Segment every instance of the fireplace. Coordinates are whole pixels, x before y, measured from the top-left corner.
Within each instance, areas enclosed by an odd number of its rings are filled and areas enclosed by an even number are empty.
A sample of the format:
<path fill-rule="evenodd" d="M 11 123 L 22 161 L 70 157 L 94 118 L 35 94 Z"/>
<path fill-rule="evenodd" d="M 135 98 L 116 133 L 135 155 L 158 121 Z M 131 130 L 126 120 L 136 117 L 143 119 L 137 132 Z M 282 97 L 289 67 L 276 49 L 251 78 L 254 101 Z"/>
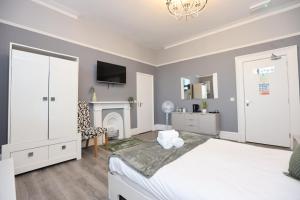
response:
<path fill-rule="evenodd" d="M 117 134 L 116 133 L 118 129 L 118 139 L 128 138 L 131 136 L 130 121 L 130 106 L 128 102 L 129 101 L 104 101 L 100 102 L 90 102 L 93 125 L 96 127 L 102 127 L 110 129 L 112 135 L 113 133 Z M 111 116 L 110 113 L 106 115 L 104 119 L 103 120 L 103 110 L 113 110 L 116 109 L 121 110 L 122 113 L 120 114 L 116 112 L 112 112 Z M 102 138 L 99 138 L 99 143 L 101 144 L 103 143 Z M 123 128 L 119 127 L 122 121 L 123 127 Z M 106 120 L 105 119 L 108 115 L 110 115 Z M 122 116 L 121 114 L 123 114 L 123 118 Z M 104 127 L 107 126 L 109 127 Z"/>
<path fill-rule="evenodd" d="M 107 128 L 108 132 L 108 135 L 109 139 L 119 139 L 124 138 L 124 125 L 122 116 L 119 113 L 115 112 L 111 112 L 105 116 L 103 120 L 103 127 Z"/>

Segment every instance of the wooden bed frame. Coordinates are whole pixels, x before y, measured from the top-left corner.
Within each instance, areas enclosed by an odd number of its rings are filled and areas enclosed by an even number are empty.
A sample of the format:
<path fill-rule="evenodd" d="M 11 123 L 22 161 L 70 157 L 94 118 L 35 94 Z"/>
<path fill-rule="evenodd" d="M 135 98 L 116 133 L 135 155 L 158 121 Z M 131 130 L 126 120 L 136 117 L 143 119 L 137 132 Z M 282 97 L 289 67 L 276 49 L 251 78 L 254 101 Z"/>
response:
<path fill-rule="evenodd" d="M 108 171 L 108 199 L 111 200 L 157 200 L 155 197 L 141 187 L 135 183 L 134 183 L 125 177 L 117 174 L 112 174 Z"/>

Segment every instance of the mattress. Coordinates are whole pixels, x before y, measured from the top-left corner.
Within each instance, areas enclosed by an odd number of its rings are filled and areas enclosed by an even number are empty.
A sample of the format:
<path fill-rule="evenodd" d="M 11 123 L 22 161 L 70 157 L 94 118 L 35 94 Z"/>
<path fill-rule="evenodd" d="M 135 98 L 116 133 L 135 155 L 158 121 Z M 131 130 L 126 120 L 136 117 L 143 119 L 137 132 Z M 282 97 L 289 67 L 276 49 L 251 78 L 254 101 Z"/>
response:
<path fill-rule="evenodd" d="M 289 159 L 292 152 L 290 151 L 260 147 L 239 143 L 215 139 L 211 139 L 187 153 L 171 163 L 161 168 L 150 178 L 146 178 L 128 166 L 118 158 L 112 157 L 109 165 L 110 171 L 125 177 L 138 185 L 158 199 L 165 200 L 175 199 L 178 200 L 209 200 L 228 199 L 233 200 L 237 199 L 250 200 L 257 200 L 261 199 L 268 200 L 300 200 L 300 182 L 283 174 L 288 170 Z"/>

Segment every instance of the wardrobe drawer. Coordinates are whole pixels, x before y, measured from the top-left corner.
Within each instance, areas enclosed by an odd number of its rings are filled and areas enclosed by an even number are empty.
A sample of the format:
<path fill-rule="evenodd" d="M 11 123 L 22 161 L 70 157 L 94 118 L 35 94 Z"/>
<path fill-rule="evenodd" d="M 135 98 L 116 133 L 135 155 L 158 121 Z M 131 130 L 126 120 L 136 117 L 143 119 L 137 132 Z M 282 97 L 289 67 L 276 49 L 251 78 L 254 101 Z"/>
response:
<path fill-rule="evenodd" d="M 37 164 L 40 163 L 47 162 L 48 158 L 48 146 L 44 146 L 46 147 L 42 147 L 30 149 L 25 150 L 11 153 L 11 158 L 12 156 L 14 160 L 14 164 L 16 169 L 22 167 L 24 167 Z"/>
<path fill-rule="evenodd" d="M 49 146 L 49 158 L 51 159 L 60 158 L 68 156 L 71 156 L 76 154 L 76 141 L 70 141 L 72 142 L 61 143 Z"/>

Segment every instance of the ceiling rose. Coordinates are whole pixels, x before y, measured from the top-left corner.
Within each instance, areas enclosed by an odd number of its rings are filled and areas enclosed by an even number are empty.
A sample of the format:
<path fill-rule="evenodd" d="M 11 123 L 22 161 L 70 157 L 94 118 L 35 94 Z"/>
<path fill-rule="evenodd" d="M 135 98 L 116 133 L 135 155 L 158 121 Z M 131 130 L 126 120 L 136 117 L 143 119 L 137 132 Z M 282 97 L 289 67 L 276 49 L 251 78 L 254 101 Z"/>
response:
<path fill-rule="evenodd" d="M 168 9 L 171 15 L 175 16 L 177 18 L 175 19 L 180 19 L 184 17 L 187 19 L 189 17 L 191 17 L 198 16 L 199 12 L 203 10 L 205 7 L 208 1 L 209 0 L 167 0 L 166 3 Z"/>

